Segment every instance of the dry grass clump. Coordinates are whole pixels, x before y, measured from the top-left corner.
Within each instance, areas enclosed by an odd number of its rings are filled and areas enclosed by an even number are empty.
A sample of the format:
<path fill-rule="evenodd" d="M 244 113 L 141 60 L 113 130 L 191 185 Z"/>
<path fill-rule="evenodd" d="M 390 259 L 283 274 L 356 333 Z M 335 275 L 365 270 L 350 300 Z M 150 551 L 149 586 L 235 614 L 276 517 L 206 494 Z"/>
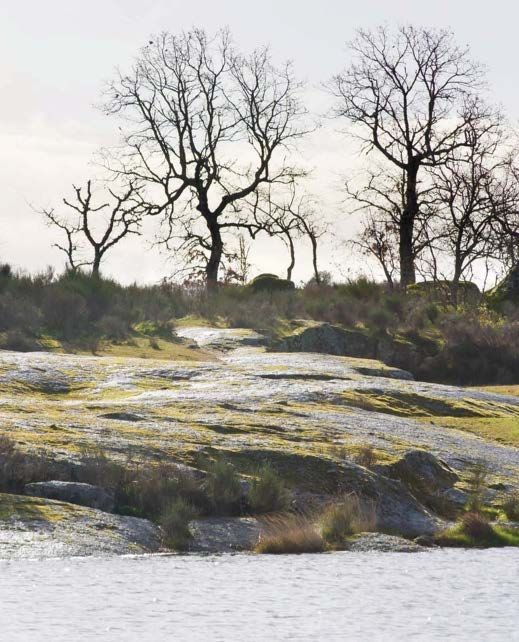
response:
<path fill-rule="evenodd" d="M 325 541 L 332 545 L 337 545 L 343 542 L 345 538 L 356 533 L 376 530 L 376 509 L 373 503 L 362 501 L 356 494 L 350 494 L 343 497 L 334 503 L 328 506 L 321 515 L 320 522 L 322 536 Z"/>
<path fill-rule="evenodd" d="M 374 466 L 377 462 L 377 455 L 373 447 L 368 445 L 364 445 L 359 447 L 355 455 L 354 459 L 356 463 L 368 469 Z"/>
<path fill-rule="evenodd" d="M 494 535 L 494 530 L 488 519 L 480 513 L 474 512 L 467 512 L 461 519 L 461 531 L 466 535 L 476 541 L 481 542 L 491 540 Z"/>
<path fill-rule="evenodd" d="M 268 554 L 295 554 L 324 552 L 325 543 L 317 527 L 309 518 L 298 515 L 282 515 L 265 519 L 264 530 L 254 552 Z"/>

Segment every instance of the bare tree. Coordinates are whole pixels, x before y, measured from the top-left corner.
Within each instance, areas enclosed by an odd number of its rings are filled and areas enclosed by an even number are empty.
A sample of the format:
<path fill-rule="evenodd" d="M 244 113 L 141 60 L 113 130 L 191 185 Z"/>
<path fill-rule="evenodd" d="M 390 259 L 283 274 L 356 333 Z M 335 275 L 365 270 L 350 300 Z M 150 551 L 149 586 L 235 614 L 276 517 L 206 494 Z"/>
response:
<path fill-rule="evenodd" d="M 376 219 L 374 213 L 369 213 L 365 218 L 361 231 L 356 238 L 351 241 L 352 245 L 360 250 L 365 255 L 374 257 L 381 267 L 384 273 L 387 282 L 392 289 L 394 287 L 395 279 L 398 273 L 398 231 L 393 221 L 386 219 Z"/>
<path fill-rule="evenodd" d="M 512 152 L 506 160 L 503 166 L 503 170 L 496 181 L 492 184 L 492 188 L 488 193 L 492 215 L 492 221 L 493 229 L 496 235 L 495 249 L 497 256 L 513 281 L 513 285 L 519 292 L 519 170 L 517 162 L 516 152 Z"/>
<path fill-rule="evenodd" d="M 292 181 L 288 193 L 280 194 L 275 197 L 270 189 L 257 192 L 249 202 L 255 223 L 257 231 L 266 231 L 270 236 L 281 238 L 288 250 L 290 259 L 287 269 L 287 279 L 291 281 L 296 259 L 295 245 L 298 240 L 305 237 L 310 241 L 312 254 L 312 268 L 315 282 L 319 284 L 321 280 L 318 264 L 318 247 L 319 239 L 325 234 L 327 230 L 323 217 L 318 215 L 313 199 L 306 194 L 298 194 L 296 183 Z"/>
<path fill-rule="evenodd" d="M 494 128 L 484 127 L 484 135 L 476 128 L 470 134 L 470 146 L 461 150 L 443 165 L 431 170 L 432 180 L 434 187 L 437 216 L 440 222 L 441 253 L 447 256 L 453 267 L 450 271 L 451 295 L 453 303 L 457 304 L 460 281 L 472 273 L 473 267 L 478 261 L 484 263 L 495 254 L 496 242 L 494 220 L 495 216 L 492 205 L 499 193 L 504 160 L 499 154 L 503 139 L 503 132 L 496 121 Z"/>
<path fill-rule="evenodd" d="M 353 204 L 352 214 L 363 213 L 364 217 L 363 225 L 359 234 L 351 243 L 365 254 L 373 256 L 381 266 L 388 282 L 392 286 L 399 277 L 401 265 L 399 250 L 401 223 L 405 214 L 406 202 L 406 173 L 402 171 L 388 172 L 380 168 L 367 171 L 363 186 L 359 188 L 354 188 L 351 182 L 346 182 L 345 189 L 348 198 Z M 413 223 L 411 247 L 413 266 L 426 249 L 434 252 L 434 243 L 439 235 L 434 228 L 435 207 L 432 195 L 433 188 L 430 183 L 426 185 L 418 184 L 418 213 Z"/>
<path fill-rule="evenodd" d="M 145 208 L 140 197 L 140 189 L 131 183 L 119 194 L 109 188 L 110 202 L 105 202 L 98 205 L 93 205 L 92 183 L 89 179 L 85 188 L 73 186 L 74 192 L 74 200 L 63 199 L 63 203 L 68 209 L 68 213 L 63 216 L 56 214 L 54 209 L 44 209 L 43 213 L 49 224 L 61 230 L 66 238 L 66 244 L 57 243 L 53 245 L 66 254 L 69 270 L 76 271 L 89 265 L 93 276 L 99 276 L 101 263 L 107 252 L 129 235 L 140 234 L 140 227 Z M 91 253 L 91 258 L 85 257 L 85 253 Z"/>
<path fill-rule="evenodd" d="M 225 247 L 225 232 L 250 231 L 251 225 L 239 204 L 262 186 L 288 182 L 303 173 L 287 161 L 287 149 L 307 131 L 302 119 L 306 112 L 297 98 L 301 85 L 296 81 L 290 63 L 279 69 L 273 65 L 268 48 L 258 49 L 248 56 L 237 53 L 227 30 L 221 31 L 211 40 L 203 30 L 195 29 L 179 35 L 163 34 L 153 39 L 142 51 L 131 72 L 120 75 L 109 87 L 105 109 L 108 114 L 118 114 L 125 119 L 123 152 L 107 162 L 117 173 L 147 183 L 155 207 L 149 212 L 165 216 L 169 233 L 173 238 L 179 228 L 187 232 L 184 249 L 205 262 L 204 270 L 208 286 L 216 285 Z"/>
<path fill-rule="evenodd" d="M 377 150 L 389 164 L 399 169 L 405 176 L 404 206 L 399 224 L 399 244 L 400 278 L 403 288 L 415 281 L 414 225 L 419 215 L 419 176 L 421 168 L 444 164 L 454 151 L 468 145 L 466 131 L 486 118 L 488 111 L 474 94 L 482 85 L 482 72 L 480 67 L 470 60 L 467 48 L 458 48 L 450 31 L 428 29 L 405 26 L 392 33 L 382 27 L 374 31 L 360 30 L 350 46 L 355 58 L 350 68 L 333 79 L 332 90 L 337 99 L 335 115 L 345 117 L 354 124 L 367 151 Z"/>

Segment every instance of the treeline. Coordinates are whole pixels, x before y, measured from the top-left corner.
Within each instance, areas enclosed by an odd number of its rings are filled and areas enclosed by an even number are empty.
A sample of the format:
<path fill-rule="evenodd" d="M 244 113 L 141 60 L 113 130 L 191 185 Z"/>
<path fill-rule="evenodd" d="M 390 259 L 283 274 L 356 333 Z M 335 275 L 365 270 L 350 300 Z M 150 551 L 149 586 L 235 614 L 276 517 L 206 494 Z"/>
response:
<path fill-rule="evenodd" d="M 5 266 L 0 272 L 0 348 L 18 351 L 53 350 L 77 351 L 102 354 L 104 347 L 123 345 L 127 353 L 139 356 L 142 352 L 139 342 L 146 341 L 153 348 L 148 355 L 161 358 L 161 344 L 179 342 L 174 329 L 180 323 L 198 324 L 206 321 L 231 327 L 248 327 L 265 334 L 273 348 L 289 333 L 300 330 L 307 322 L 322 321 L 348 328 L 356 338 L 376 349 L 376 355 L 367 352 L 366 357 L 376 356 L 389 364 L 409 370 L 419 379 L 462 384 L 516 383 L 519 370 L 519 308 L 508 305 L 505 313 L 493 310 L 494 301 L 488 296 L 485 302 L 476 288 L 461 288 L 459 306 L 451 305 L 449 288 L 410 288 L 408 292 L 391 288 L 386 284 L 360 279 L 341 284 L 309 282 L 305 287 L 276 291 L 274 287 L 230 284 L 208 291 L 204 284 L 186 286 L 166 282 L 151 286 L 123 286 L 111 280 L 78 272 L 67 272 L 57 276 L 51 273 L 33 276 L 14 274 Z"/>
<path fill-rule="evenodd" d="M 66 255 L 69 271 L 91 270 L 97 276 L 106 254 L 131 235 L 141 235 L 148 216 L 162 221 L 158 245 L 173 255 L 183 277 L 215 286 L 218 281 L 247 281 L 249 244 L 261 234 L 282 239 L 289 251 L 287 278 L 292 276 L 297 238 L 306 238 L 312 249 L 314 281 L 319 282 L 318 241 L 325 234 L 336 236 L 343 211 L 332 218 L 318 208 L 319 197 L 307 191 L 308 169 L 298 164 L 296 151 L 303 140 L 317 128 L 318 114 L 310 114 L 304 103 L 304 86 L 290 65 L 276 66 L 267 47 L 245 54 L 237 50 L 227 29 L 210 38 L 203 30 L 196 29 L 176 35 L 165 33 L 149 40 L 129 69 L 117 73 L 104 95 L 103 110 L 121 131 L 120 144 L 100 154 L 105 181 L 86 180 L 84 186 L 75 186 L 59 211 L 48 209 L 42 213 L 61 236 L 55 245 Z M 458 46 L 449 31 L 408 26 L 395 29 L 360 30 L 350 46 L 351 62 L 345 70 L 334 75 L 324 88 L 333 98 L 333 115 L 338 128 L 347 125 L 370 162 L 362 176 L 349 177 L 345 185 L 350 214 L 363 212 L 363 230 L 350 246 L 376 259 L 390 284 L 406 287 L 421 277 L 427 280 L 450 280 L 453 300 L 457 299 L 458 284 L 477 273 L 488 277 L 517 266 L 519 240 L 519 173 L 516 139 L 503 113 L 486 99 L 484 68 L 472 60 L 468 48 Z"/>

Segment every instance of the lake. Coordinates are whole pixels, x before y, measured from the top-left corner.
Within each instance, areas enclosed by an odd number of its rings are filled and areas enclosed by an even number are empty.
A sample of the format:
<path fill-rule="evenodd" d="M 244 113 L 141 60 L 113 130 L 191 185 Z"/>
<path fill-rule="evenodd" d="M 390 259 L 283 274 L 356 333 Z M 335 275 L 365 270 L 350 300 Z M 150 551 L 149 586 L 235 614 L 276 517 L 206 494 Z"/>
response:
<path fill-rule="evenodd" d="M 367 640 L 371 641 L 438 640 L 501 642 L 519 640 L 519 549 L 465 550 L 444 549 L 419 553 L 339 553 L 316 555 L 280 556 L 229 555 L 225 556 L 157 556 L 114 558 L 88 558 L 0 562 L 0 640 L 60 641 L 107 640 L 111 641 L 212 640 Z"/>

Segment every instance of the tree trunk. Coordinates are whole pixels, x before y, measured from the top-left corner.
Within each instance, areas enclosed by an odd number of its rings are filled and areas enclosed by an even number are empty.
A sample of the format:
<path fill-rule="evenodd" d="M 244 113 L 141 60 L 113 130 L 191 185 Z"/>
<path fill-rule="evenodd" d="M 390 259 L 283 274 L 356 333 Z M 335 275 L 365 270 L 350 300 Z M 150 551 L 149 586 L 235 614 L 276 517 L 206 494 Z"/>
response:
<path fill-rule="evenodd" d="M 220 227 L 217 220 L 213 220 L 206 218 L 207 223 L 211 237 L 211 249 L 209 258 L 206 267 L 206 285 L 208 289 L 213 290 L 218 286 L 218 273 L 221 262 L 223 251 L 223 243 L 221 235 Z"/>
<path fill-rule="evenodd" d="M 285 233 L 290 255 L 290 263 L 287 269 L 287 280 L 292 280 L 292 274 L 295 264 L 295 250 L 293 241 L 291 236 L 289 232 Z"/>
<path fill-rule="evenodd" d="M 414 247 L 413 237 L 415 220 L 419 212 L 418 204 L 417 181 L 418 166 L 412 163 L 407 171 L 406 180 L 406 200 L 399 227 L 399 247 L 400 269 L 400 279 L 401 287 L 405 289 L 408 286 L 416 282 Z"/>
<path fill-rule="evenodd" d="M 100 274 L 100 265 L 102 257 L 103 256 L 96 251 L 92 265 L 92 269 L 91 276 L 94 278 L 99 278 Z"/>
<path fill-rule="evenodd" d="M 456 307 L 458 306 L 459 290 L 459 284 L 461 277 L 461 267 L 456 261 L 456 264 L 452 280 L 450 285 L 451 303 Z"/>
<path fill-rule="evenodd" d="M 320 284 L 321 280 L 317 264 L 317 239 L 312 233 L 310 236 L 312 247 L 312 260 L 313 264 L 314 276 L 316 284 Z"/>

